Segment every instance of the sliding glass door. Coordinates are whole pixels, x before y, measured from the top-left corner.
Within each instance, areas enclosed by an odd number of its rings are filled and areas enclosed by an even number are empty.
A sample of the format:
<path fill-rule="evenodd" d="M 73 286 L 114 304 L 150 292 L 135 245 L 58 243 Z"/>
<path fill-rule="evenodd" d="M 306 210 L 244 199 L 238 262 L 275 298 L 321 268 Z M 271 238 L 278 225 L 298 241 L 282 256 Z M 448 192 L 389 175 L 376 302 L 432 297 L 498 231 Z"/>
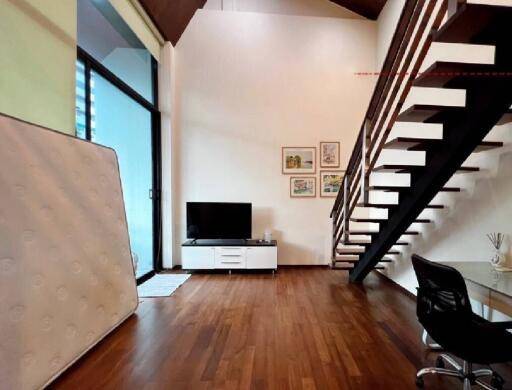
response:
<path fill-rule="evenodd" d="M 116 152 L 119 162 L 123 192 L 133 255 L 138 261 L 136 276 L 140 282 L 151 276 L 155 270 L 159 270 L 161 241 L 160 212 L 160 114 L 158 110 L 157 91 L 157 63 L 150 53 L 117 12 L 109 1 L 77 0 L 78 17 L 77 36 L 79 46 L 77 50 L 78 55 L 76 85 L 76 136 L 113 148 Z"/>
<path fill-rule="evenodd" d="M 161 244 L 159 189 L 160 188 L 159 113 L 152 104 L 146 101 L 80 49 L 77 65 L 76 108 L 76 132 L 77 136 L 114 149 L 118 158 L 129 233 L 133 257 L 137 260 L 136 276 L 141 281 L 152 275 L 158 268 Z"/>
<path fill-rule="evenodd" d="M 119 90 L 110 82 L 96 72 L 92 72 L 91 78 L 94 89 L 94 102 L 95 126 L 91 136 L 92 141 L 112 148 L 116 151 L 120 167 L 123 192 L 133 255 L 138 259 L 137 277 L 141 277 L 154 269 L 153 260 L 153 202 L 152 198 L 153 184 L 152 118 L 150 112 Z"/>

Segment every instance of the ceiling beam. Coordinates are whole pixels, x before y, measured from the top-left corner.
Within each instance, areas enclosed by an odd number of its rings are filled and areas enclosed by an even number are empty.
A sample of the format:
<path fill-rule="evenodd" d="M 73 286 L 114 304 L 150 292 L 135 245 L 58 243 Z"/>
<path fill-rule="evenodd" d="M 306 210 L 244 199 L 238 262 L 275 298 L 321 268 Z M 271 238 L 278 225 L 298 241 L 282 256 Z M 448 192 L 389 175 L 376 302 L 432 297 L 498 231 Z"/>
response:
<path fill-rule="evenodd" d="M 171 42 L 175 46 L 192 18 L 197 9 L 203 8 L 207 0 L 139 0 L 139 1 L 162 35 L 166 40 Z"/>
<path fill-rule="evenodd" d="M 169 41 L 175 46 L 198 8 L 199 9 L 204 7 L 206 0 L 138 0 L 143 7 L 164 38 Z M 369 19 L 376 20 L 385 4 L 387 0 L 331 0 L 332 2 L 348 9 Z"/>
<path fill-rule="evenodd" d="M 385 5 L 387 0 L 331 0 L 332 2 L 337 4 L 350 10 L 371 20 L 376 20 Z"/>

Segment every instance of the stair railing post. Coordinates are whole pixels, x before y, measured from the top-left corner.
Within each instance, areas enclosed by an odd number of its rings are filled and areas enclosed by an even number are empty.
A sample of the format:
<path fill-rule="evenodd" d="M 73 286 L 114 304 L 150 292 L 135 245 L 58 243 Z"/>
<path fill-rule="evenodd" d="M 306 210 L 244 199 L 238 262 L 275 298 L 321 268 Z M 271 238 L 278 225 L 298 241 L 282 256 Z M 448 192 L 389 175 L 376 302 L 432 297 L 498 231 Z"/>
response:
<path fill-rule="evenodd" d="M 362 143 L 361 158 L 361 191 L 362 201 L 365 206 L 369 203 L 369 192 L 368 188 L 369 184 L 369 176 L 367 172 L 367 168 L 369 164 L 369 159 L 367 151 L 367 147 L 369 143 L 369 121 L 370 120 L 366 119 L 364 124 L 361 143 Z"/>
<path fill-rule="evenodd" d="M 344 185 L 343 192 L 344 190 L 343 205 L 343 243 L 349 242 L 348 241 L 349 221 L 347 217 L 348 207 L 347 208 L 348 190 L 348 183 L 350 178 L 350 174 L 347 174 L 344 181 Z"/>
<path fill-rule="evenodd" d="M 336 234 L 336 230 L 338 219 L 338 211 L 334 210 L 332 221 L 332 246 L 331 257 L 332 267 L 335 267 L 336 251 L 336 245 L 337 239 Z"/>

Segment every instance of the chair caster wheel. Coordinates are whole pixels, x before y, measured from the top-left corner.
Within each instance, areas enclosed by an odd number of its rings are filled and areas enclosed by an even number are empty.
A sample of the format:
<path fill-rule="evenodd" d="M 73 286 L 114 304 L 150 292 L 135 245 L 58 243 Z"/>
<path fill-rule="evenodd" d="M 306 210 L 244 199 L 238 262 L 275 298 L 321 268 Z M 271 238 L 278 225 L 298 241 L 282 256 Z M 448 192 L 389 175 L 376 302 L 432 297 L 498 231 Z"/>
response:
<path fill-rule="evenodd" d="M 502 377 L 495 373 L 493 373 L 490 384 L 491 384 L 491 386 L 498 390 L 502 390 L 503 389 L 504 381 Z"/>
<path fill-rule="evenodd" d="M 435 365 L 438 368 L 445 368 L 445 365 L 444 361 L 440 355 L 439 357 L 437 357 Z"/>
<path fill-rule="evenodd" d="M 424 386 L 424 381 L 422 377 L 416 377 L 416 382 L 415 380 L 416 387 L 420 388 L 421 390 Z"/>

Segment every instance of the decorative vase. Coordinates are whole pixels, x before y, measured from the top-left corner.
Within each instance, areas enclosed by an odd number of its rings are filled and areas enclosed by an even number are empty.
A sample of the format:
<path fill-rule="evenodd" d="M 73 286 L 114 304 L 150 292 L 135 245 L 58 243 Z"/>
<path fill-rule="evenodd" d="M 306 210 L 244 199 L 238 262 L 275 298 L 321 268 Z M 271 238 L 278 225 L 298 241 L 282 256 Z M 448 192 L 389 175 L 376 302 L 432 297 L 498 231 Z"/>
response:
<path fill-rule="evenodd" d="M 494 253 L 494 255 L 491 260 L 491 264 L 492 263 L 494 267 L 505 267 L 507 258 L 506 254 L 502 252 L 498 249 L 496 249 Z"/>

